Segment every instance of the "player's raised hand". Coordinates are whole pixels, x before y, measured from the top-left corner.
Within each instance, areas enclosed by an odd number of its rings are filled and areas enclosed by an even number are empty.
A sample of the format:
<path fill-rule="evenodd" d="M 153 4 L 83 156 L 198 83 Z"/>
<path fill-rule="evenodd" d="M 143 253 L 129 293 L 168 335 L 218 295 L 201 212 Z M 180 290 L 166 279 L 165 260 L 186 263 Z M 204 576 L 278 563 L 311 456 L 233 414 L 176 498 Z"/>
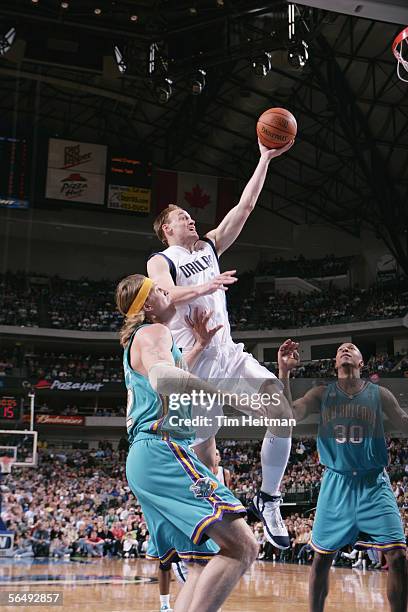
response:
<path fill-rule="evenodd" d="M 275 149 L 271 149 L 265 146 L 261 143 L 258 138 L 259 150 L 260 148 L 261 157 L 267 161 L 268 161 L 283 154 L 289 150 L 293 145 L 295 141 L 293 140 L 289 141 L 287 144 L 282 147 Z"/>
<path fill-rule="evenodd" d="M 278 364 L 280 372 L 288 372 L 299 365 L 300 359 L 298 350 L 299 346 L 299 343 L 291 340 L 292 339 L 288 339 L 279 347 L 278 354 Z"/>
<path fill-rule="evenodd" d="M 216 276 L 210 281 L 203 286 L 203 295 L 207 295 L 211 294 L 220 289 L 224 291 L 228 291 L 228 286 L 233 284 L 237 282 L 238 278 L 235 276 L 236 270 L 230 270 L 222 273 Z"/>
<path fill-rule="evenodd" d="M 213 328 L 209 328 L 208 324 L 213 313 L 213 311 L 206 311 L 208 310 L 201 311 L 195 307 L 192 316 L 185 316 L 185 320 L 192 332 L 196 342 L 204 348 L 209 344 L 214 336 L 224 325 L 221 324 Z"/>

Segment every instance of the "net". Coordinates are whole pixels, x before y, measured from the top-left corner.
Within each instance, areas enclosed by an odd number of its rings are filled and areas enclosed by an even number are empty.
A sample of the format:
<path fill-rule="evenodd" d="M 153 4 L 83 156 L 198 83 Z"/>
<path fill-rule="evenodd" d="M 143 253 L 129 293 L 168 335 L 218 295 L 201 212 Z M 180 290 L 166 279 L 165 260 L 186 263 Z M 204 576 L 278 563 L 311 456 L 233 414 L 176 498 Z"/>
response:
<path fill-rule="evenodd" d="M 394 55 L 397 60 L 397 75 L 400 80 L 404 82 L 408 83 L 408 26 L 398 34 L 394 40 L 392 48 Z"/>
<path fill-rule="evenodd" d="M 0 430 L 0 457 L 7 456 L 14 456 L 15 464 L 16 467 L 32 467 L 36 466 L 37 460 L 37 432 L 29 430 Z"/>

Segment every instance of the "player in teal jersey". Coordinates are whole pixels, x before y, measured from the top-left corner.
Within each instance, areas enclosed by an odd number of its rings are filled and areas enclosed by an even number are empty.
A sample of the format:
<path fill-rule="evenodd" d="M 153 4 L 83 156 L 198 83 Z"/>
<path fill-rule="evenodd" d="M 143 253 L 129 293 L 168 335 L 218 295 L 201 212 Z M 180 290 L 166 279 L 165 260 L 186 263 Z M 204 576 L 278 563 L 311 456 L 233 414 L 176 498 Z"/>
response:
<path fill-rule="evenodd" d="M 212 612 L 220 607 L 241 576 L 257 557 L 258 545 L 243 517 L 245 510 L 240 502 L 222 485 L 188 447 L 194 435 L 190 427 L 183 425 L 183 418 L 191 416 L 191 406 L 179 405 L 178 423 L 173 418 L 167 402 L 159 394 L 162 375 L 178 394 L 195 390 L 215 391 L 206 383 L 175 366 L 181 361 L 181 353 L 173 343 L 172 336 L 166 324 L 175 313 L 167 292 L 162 290 L 151 280 L 141 275 L 133 275 L 121 280 L 116 291 L 116 300 L 119 311 L 127 317 L 121 331 L 121 342 L 124 347 L 124 367 L 128 398 L 127 424 L 130 446 L 126 467 L 129 485 L 141 504 L 158 558 L 165 564 L 176 556 L 191 563 L 187 581 L 179 593 L 175 607 L 176 612 L 188 611 Z"/>
<path fill-rule="evenodd" d="M 322 612 L 329 587 L 329 571 L 336 551 L 348 544 L 356 545 L 362 548 L 375 548 L 384 552 L 389 568 L 387 594 L 392 612 L 407 612 L 407 566 L 405 557 L 406 547 L 401 518 L 385 467 L 389 463 L 383 425 L 383 413 L 391 420 L 393 429 L 408 434 L 408 415 L 402 410 L 393 394 L 387 389 L 360 378 L 360 373 L 363 363 L 361 352 L 353 343 L 344 343 L 337 350 L 336 358 L 337 382 L 313 387 L 301 398 L 293 402 L 295 418 L 299 422 L 313 412 L 320 414 L 317 443 L 320 461 L 326 468 L 322 481 L 312 534 L 312 544 L 315 554 L 310 576 L 309 591 L 310 612 Z M 298 344 L 288 339 L 280 348 L 278 355 L 280 379 L 284 382 L 286 396 L 292 402 L 289 381 L 290 370 L 298 364 Z"/>

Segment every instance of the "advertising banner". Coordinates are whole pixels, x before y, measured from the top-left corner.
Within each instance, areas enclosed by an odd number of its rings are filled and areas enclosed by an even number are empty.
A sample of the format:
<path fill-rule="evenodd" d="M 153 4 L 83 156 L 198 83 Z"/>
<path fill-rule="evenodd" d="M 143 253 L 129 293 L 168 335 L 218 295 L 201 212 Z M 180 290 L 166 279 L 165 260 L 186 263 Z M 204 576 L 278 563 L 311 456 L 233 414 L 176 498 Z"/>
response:
<path fill-rule="evenodd" d="M 107 146 L 52 138 L 49 141 L 47 181 L 45 198 L 76 202 L 104 205 Z"/>

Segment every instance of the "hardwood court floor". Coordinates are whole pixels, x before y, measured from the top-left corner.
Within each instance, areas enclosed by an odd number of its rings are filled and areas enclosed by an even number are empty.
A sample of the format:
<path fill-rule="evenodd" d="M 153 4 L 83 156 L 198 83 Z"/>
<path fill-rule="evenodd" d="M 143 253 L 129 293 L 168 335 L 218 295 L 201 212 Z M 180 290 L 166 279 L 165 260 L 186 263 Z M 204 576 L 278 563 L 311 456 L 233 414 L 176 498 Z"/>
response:
<path fill-rule="evenodd" d="M 0 559 L 0 595 L 6 591 L 63 593 L 63 606 L 39 605 L 28 607 L 38 612 L 64 611 L 77 612 L 158 612 L 158 586 L 156 580 L 156 563 L 143 560 L 87 560 L 83 562 L 38 560 L 17 560 Z M 243 578 L 222 608 L 222 612 L 260 612 L 272 610 L 276 612 L 307 612 L 307 599 L 309 566 L 269 563 L 258 561 Z M 387 610 L 386 587 L 386 572 L 331 568 L 331 588 L 326 610 L 347 612 Z M 2 600 L 1 612 L 17 612 L 21 608 L 5 605 Z M 174 580 L 171 585 L 172 603 L 179 586 Z"/>

